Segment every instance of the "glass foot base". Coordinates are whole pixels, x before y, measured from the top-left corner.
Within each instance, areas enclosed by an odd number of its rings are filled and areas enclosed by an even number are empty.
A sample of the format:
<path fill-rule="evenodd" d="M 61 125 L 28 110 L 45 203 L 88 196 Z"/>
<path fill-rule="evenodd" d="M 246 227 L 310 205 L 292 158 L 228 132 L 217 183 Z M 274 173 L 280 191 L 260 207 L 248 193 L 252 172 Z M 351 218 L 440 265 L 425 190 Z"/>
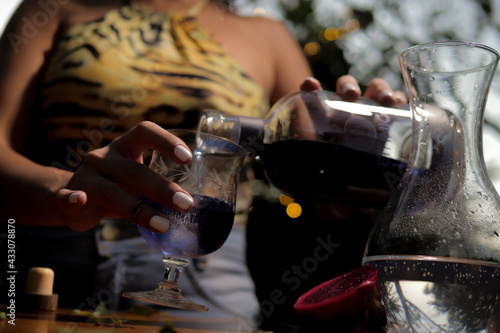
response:
<path fill-rule="evenodd" d="M 196 311 L 208 311 L 209 308 L 189 300 L 181 295 L 177 293 L 173 292 L 169 292 L 163 289 L 157 289 L 150 291 L 130 292 L 126 292 L 122 293 L 122 296 L 136 300 L 155 304 L 159 305 L 172 307 L 180 309 Z"/>

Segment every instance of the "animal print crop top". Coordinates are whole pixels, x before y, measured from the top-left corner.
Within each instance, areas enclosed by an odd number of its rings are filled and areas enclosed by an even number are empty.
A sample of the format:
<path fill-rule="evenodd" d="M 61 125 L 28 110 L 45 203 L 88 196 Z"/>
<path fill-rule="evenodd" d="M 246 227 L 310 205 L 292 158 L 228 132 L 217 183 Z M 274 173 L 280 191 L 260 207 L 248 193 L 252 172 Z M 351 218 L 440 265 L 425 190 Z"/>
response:
<path fill-rule="evenodd" d="M 208 108 L 217 109 L 228 114 L 239 114 L 263 118 L 269 107 L 267 100 L 261 87 L 244 73 L 239 64 L 229 56 L 222 45 L 198 23 L 196 15 L 208 1 L 202 1 L 184 13 L 170 13 L 158 11 L 131 0 L 120 8 L 107 12 L 102 19 L 72 26 L 56 44 L 42 79 L 39 113 L 45 138 L 42 149 L 45 163 L 71 170 L 78 166 L 84 154 L 90 150 L 108 143 L 143 120 L 151 120 L 166 128 L 196 128 L 201 110 Z"/>

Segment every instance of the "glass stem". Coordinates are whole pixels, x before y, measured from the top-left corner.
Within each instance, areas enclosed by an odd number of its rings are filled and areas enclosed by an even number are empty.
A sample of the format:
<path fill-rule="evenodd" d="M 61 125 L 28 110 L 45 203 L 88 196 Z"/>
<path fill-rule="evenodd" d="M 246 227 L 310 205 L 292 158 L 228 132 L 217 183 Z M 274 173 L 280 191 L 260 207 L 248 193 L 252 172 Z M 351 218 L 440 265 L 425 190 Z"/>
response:
<path fill-rule="evenodd" d="M 163 256 L 163 261 L 165 265 L 165 269 L 163 281 L 157 284 L 157 289 L 167 289 L 170 291 L 178 293 L 181 291 L 177 284 L 179 278 L 181 274 L 183 269 L 190 263 L 190 260 L 177 257 L 169 256 Z"/>

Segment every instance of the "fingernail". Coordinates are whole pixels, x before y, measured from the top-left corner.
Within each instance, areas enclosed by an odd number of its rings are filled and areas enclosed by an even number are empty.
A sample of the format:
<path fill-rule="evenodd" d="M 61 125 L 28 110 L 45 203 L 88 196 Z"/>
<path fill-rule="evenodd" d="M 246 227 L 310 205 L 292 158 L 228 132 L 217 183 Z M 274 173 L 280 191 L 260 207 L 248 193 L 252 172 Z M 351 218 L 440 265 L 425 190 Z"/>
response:
<path fill-rule="evenodd" d="M 150 220 L 150 226 L 159 231 L 163 233 L 167 231 L 168 230 L 170 225 L 170 221 L 167 219 L 157 215 L 154 215 Z"/>
<path fill-rule="evenodd" d="M 68 202 L 72 204 L 74 204 L 78 202 L 78 198 L 80 195 L 80 193 L 72 193 L 68 198 Z"/>
<path fill-rule="evenodd" d="M 173 197 L 173 202 L 175 205 L 183 210 L 187 210 L 189 208 L 193 201 L 191 197 L 182 192 L 176 192 Z"/>
<path fill-rule="evenodd" d="M 395 95 L 397 102 L 397 103 L 401 104 L 405 102 L 405 96 L 401 96 L 403 95 L 400 93 L 396 94 Z"/>
<path fill-rule="evenodd" d="M 356 86 L 355 85 L 350 83 L 347 83 L 343 85 L 342 88 L 343 93 L 346 93 L 350 91 L 356 91 L 358 90 Z"/>
<path fill-rule="evenodd" d="M 378 95 L 379 100 L 382 100 L 388 97 L 392 97 L 394 95 L 392 91 L 386 89 L 382 90 L 379 94 L 379 97 Z"/>
<path fill-rule="evenodd" d="M 174 153 L 180 160 L 185 161 L 189 160 L 192 156 L 191 152 L 183 146 L 181 145 L 179 145 L 175 147 Z"/>

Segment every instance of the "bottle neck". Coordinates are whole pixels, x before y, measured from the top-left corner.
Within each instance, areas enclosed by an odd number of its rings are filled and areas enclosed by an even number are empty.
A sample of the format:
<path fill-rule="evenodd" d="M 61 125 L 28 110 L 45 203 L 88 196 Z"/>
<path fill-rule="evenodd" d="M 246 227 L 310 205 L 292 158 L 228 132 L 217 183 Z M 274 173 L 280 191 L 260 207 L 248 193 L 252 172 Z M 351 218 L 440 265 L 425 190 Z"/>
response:
<path fill-rule="evenodd" d="M 259 118 L 247 117 L 240 116 L 238 119 L 238 125 L 234 127 L 239 129 L 239 144 L 246 149 L 250 153 L 250 157 L 255 157 L 260 155 L 260 153 L 264 148 L 264 142 L 263 144 L 265 124 L 263 119 Z"/>
<path fill-rule="evenodd" d="M 240 116 L 224 116 L 221 112 L 214 110 L 205 110 L 201 116 L 198 128 L 198 132 L 211 134 L 226 138 L 240 145 L 248 151 L 250 157 L 257 157 L 264 147 L 263 143 L 265 123 L 263 119 L 259 118 Z"/>

